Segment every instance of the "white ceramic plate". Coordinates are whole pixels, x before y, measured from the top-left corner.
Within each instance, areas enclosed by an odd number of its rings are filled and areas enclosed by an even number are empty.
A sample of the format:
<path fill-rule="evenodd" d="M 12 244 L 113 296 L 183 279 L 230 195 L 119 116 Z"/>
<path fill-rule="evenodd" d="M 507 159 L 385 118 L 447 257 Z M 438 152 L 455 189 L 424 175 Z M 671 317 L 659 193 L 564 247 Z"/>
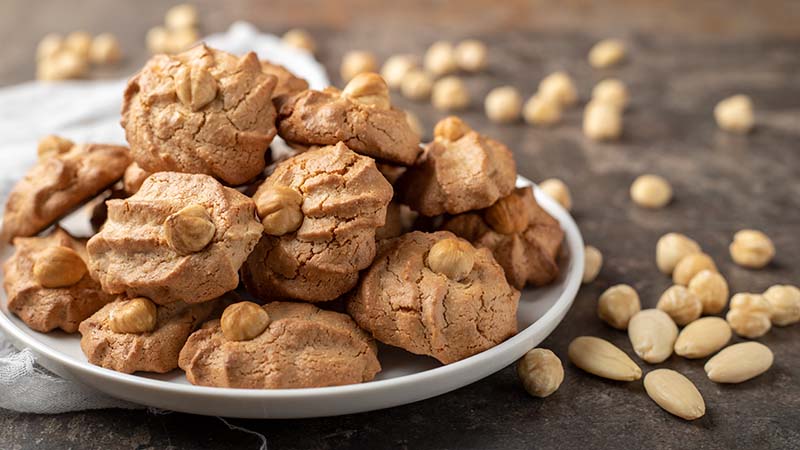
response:
<path fill-rule="evenodd" d="M 89 364 L 79 346 L 80 334 L 69 335 L 61 332 L 41 333 L 30 330 L 15 316 L 9 314 L 4 291 L 0 300 L 0 328 L 17 348 L 29 348 L 38 356 L 37 361 L 51 371 L 94 387 L 112 396 L 149 406 L 197 414 L 247 418 L 295 418 L 329 416 L 369 411 L 415 402 L 448 392 L 481 379 L 509 365 L 546 338 L 561 321 L 573 302 L 581 282 L 584 260 L 582 236 L 570 215 L 553 200 L 536 188 L 535 195 L 540 204 L 561 223 L 566 235 L 559 279 L 551 287 L 523 290 L 518 312 L 520 333 L 498 346 L 461 361 L 445 366 L 428 357 L 414 355 L 399 349 L 383 346 L 379 350 L 379 358 L 383 368 L 374 381 L 361 384 L 335 387 L 295 389 L 257 390 L 201 387 L 190 385 L 180 370 L 163 375 L 140 373 L 133 375 L 123 374 Z M 86 234 L 88 223 L 85 211 L 78 211 L 63 222 L 63 226 L 73 232 Z M 1 244 L 0 256 L 4 261 L 14 251 L 10 245 Z M 532 183 L 520 176 L 517 185 L 524 186 Z"/>

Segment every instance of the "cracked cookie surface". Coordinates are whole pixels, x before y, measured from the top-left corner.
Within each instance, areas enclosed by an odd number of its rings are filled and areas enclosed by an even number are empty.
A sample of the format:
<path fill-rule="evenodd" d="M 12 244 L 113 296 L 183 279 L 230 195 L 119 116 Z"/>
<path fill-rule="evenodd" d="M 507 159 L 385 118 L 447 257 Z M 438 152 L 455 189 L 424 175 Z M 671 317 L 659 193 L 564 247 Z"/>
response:
<path fill-rule="evenodd" d="M 254 196 L 256 203 L 277 188 L 289 188 L 301 196 L 302 221 L 296 231 L 278 236 L 265 233 L 243 267 L 242 276 L 245 286 L 254 296 L 265 299 L 288 298 L 310 301 L 326 301 L 331 300 L 350 290 L 357 282 L 359 271 L 369 266 L 375 254 L 375 230 L 385 224 L 387 206 L 392 198 L 392 187 L 378 171 L 373 160 L 355 153 L 343 144 L 339 144 L 305 152 L 280 163 L 260 187 Z"/>
<path fill-rule="evenodd" d="M 108 219 L 100 232 L 89 240 L 87 248 L 89 255 L 89 269 L 107 292 L 117 294 L 126 293 L 129 297 L 144 296 L 159 304 L 181 301 L 195 303 L 211 300 L 237 287 L 239 269 L 261 236 L 262 228 L 256 217 L 255 205 L 252 200 L 234 189 L 225 187 L 208 175 L 170 172 L 157 172 L 146 179 L 137 193 L 126 199 L 108 200 Z M 170 226 L 173 222 L 184 223 L 202 226 L 199 230 Z M 196 243 L 191 240 L 201 238 L 202 248 L 188 248 Z M 206 215 L 201 217 L 186 212 L 198 211 Z"/>
<path fill-rule="evenodd" d="M 261 64 L 252 52 L 240 58 L 201 44 L 185 52 L 175 55 L 157 55 L 150 59 L 143 69 L 130 80 L 125 92 L 121 121 L 135 161 L 142 169 L 150 172 L 171 171 L 212 175 L 230 185 L 243 184 L 258 175 L 265 168 L 264 154 L 276 133 L 275 122 L 276 113 L 272 101 L 276 78 L 261 71 Z"/>
<path fill-rule="evenodd" d="M 47 249 L 57 246 L 72 248 L 85 262 L 87 259 L 85 241 L 76 239 L 60 228 L 56 228 L 52 233 L 44 237 L 14 238 L 15 253 L 3 264 L 4 286 L 8 300 L 8 308 L 32 329 L 41 332 L 48 332 L 58 328 L 69 333 L 77 331 L 79 323 L 91 315 L 107 303 L 113 300 L 114 296 L 102 292 L 99 283 L 92 279 L 87 271 L 74 285 L 56 288 L 46 288 L 39 282 L 34 274 L 34 267 L 38 259 Z"/>
<path fill-rule="evenodd" d="M 261 64 L 262 71 L 266 74 L 275 76 L 277 81 L 272 95 L 273 101 L 277 107 L 287 98 L 309 88 L 309 84 L 306 80 L 295 75 L 284 66 L 262 59 Z"/>
<path fill-rule="evenodd" d="M 348 301 L 347 310 L 357 323 L 381 342 L 402 348 L 416 354 L 429 355 L 446 364 L 460 360 L 495 346 L 515 334 L 517 330 L 516 312 L 520 293 L 507 284 L 502 269 L 494 260 L 489 250 L 469 247 L 474 257 L 473 269 L 459 282 L 431 270 L 426 262 L 429 250 L 438 242 L 455 237 L 452 233 L 443 231 L 434 233 L 411 232 L 398 238 L 382 242 L 380 251 L 373 264 L 363 275 L 360 283 Z"/>
<path fill-rule="evenodd" d="M 286 302 L 274 302 L 263 306 L 271 321 L 266 329 L 252 340 L 231 341 L 224 336 L 218 319 L 208 322 L 190 336 L 180 355 L 179 364 L 193 385 L 262 389 L 320 387 L 359 383 L 371 380 L 381 369 L 374 340 L 362 330 L 345 314 L 322 310 L 310 304 Z"/>

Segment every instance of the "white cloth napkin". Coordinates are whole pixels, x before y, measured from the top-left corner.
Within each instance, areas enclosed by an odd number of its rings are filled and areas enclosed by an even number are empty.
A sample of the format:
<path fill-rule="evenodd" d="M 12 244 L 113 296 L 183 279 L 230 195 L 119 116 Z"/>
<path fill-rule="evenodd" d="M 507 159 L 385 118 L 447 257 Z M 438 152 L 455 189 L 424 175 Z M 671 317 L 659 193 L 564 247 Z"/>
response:
<path fill-rule="evenodd" d="M 122 96 L 126 80 L 108 81 L 73 81 L 54 83 L 31 82 L 0 89 L 0 134 L 3 138 L 3 145 L 0 149 L 0 199 L 5 199 L 13 185 L 36 160 L 36 144 L 39 138 L 48 134 L 58 134 L 78 142 L 125 143 L 124 132 L 119 124 Z M 112 398 L 84 385 L 60 378 L 35 364 L 35 356 L 30 350 L 13 348 L 0 332 L 0 408 L 33 413 L 56 413 L 79 410 L 115 407 L 132 408 L 140 406 Z M 330 85 L 325 70 L 309 53 L 284 45 L 278 37 L 260 33 L 253 25 L 237 21 L 227 32 L 211 35 L 203 40 L 210 46 L 237 54 L 254 51 L 262 58 L 284 65 L 291 71 L 307 80 L 312 88 L 321 89 Z"/>

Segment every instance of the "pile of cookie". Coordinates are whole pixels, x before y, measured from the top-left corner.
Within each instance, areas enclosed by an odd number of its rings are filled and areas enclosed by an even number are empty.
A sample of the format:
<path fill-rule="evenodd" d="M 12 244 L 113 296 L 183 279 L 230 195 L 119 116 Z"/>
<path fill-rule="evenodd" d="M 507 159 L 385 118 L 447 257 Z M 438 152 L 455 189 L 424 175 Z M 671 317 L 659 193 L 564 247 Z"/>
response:
<path fill-rule="evenodd" d="M 454 116 L 437 123 L 434 141 L 423 146 L 401 110 L 392 107 L 386 82 L 376 73 L 359 74 L 341 90 L 329 87 L 319 92 L 281 66 L 259 60 L 254 53 L 238 57 L 201 44 L 178 55 L 156 55 L 126 85 L 121 121 L 129 147 L 75 143 L 52 135 L 40 141 L 38 162 L 12 190 L 3 217 L 2 239 L 12 241 L 16 251 L 3 266 L 9 309 L 35 331 L 81 333 L 81 348 L 91 363 L 121 372 L 168 372 L 181 367 L 192 384 L 244 388 L 294 388 L 350 384 L 372 380 L 381 369 L 375 340 L 450 364 L 495 346 L 517 333 L 516 311 L 522 287 L 550 284 L 559 274 L 557 259 L 564 235 L 558 223 L 538 205 L 530 188 L 515 188 L 516 168 L 512 154 L 505 145 L 477 132 Z M 96 202 L 93 220 L 97 232 L 87 240 L 74 237 L 56 225 L 61 218 L 91 201 Z M 295 154 L 273 162 L 269 147 L 277 134 L 295 150 Z"/>

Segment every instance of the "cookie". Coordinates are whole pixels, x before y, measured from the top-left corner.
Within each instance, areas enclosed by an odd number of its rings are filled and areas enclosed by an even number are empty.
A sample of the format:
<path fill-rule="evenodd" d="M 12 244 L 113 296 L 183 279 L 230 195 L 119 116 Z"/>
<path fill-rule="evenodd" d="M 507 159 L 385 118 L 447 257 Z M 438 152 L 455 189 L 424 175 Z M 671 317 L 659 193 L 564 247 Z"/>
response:
<path fill-rule="evenodd" d="M 499 201 L 491 207 L 480 212 L 462 214 L 450 219 L 443 225 L 443 229 L 450 231 L 479 247 L 488 248 L 505 271 L 508 282 L 517 289 L 521 289 L 528 283 L 537 286 L 544 286 L 554 281 L 560 275 L 557 259 L 564 236 L 564 232 L 557 221 L 539 206 L 533 195 L 532 187 L 516 188 L 513 193 Z"/>
<path fill-rule="evenodd" d="M 378 241 L 397 237 L 407 232 L 412 230 L 415 221 L 417 217 L 417 213 L 413 212 L 405 205 L 393 201 L 388 204 L 385 225 L 377 229 L 375 237 Z"/>
<path fill-rule="evenodd" d="M 209 175 L 169 172 L 157 172 L 146 179 L 137 193 L 129 198 L 107 201 L 108 219 L 100 232 L 90 239 L 87 246 L 90 271 L 107 292 L 131 297 L 144 296 L 159 304 L 166 304 L 177 301 L 196 303 L 211 300 L 237 287 L 239 269 L 261 236 L 262 226 L 257 220 L 255 206 L 252 200 L 234 189 L 225 187 Z"/>
<path fill-rule="evenodd" d="M 449 232 L 424 233 L 415 231 L 394 239 L 382 242 L 381 249 L 373 264 L 362 276 L 362 280 L 348 301 L 347 310 L 359 326 L 370 332 L 378 341 L 401 348 L 416 354 L 429 355 L 446 364 L 460 360 L 495 346 L 515 334 L 517 330 L 516 312 L 520 293 L 507 284 L 502 268 L 496 263 L 488 249 L 477 249 Z"/>
<path fill-rule="evenodd" d="M 211 175 L 230 185 L 242 184 L 258 175 L 265 166 L 264 154 L 275 134 L 275 110 L 271 100 L 276 81 L 274 76 L 263 73 L 257 57 L 252 52 L 240 58 L 201 44 L 185 52 L 175 55 L 157 55 L 151 58 L 141 71 L 130 80 L 125 91 L 121 122 L 134 159 L 141 168 L 149 172 L 170 171 Z"/>
<path fill-rule="evenodd" d="M 512 154 L 506 146 L 469 128 L 465 123 L 456 117 L 451 116 L 439 122 L 434 129 L 434 141 L 428 144 L 419 162 L 404 173 L 396 184 L 398 200 L 424 216 L 434 216 L 446 213 L 457 214 L 472 210 L 486 208 L 510 193 L 514 188 L 516 180 L 516 166 Z"/>
<path fill-rule="evenodd" d="M 76 239 L 60 228 L 56 229 L 46 237 L 14 238 L 15 253 L 3 264 L 4 281 L 3 285 L 7 295 L 9 311 L 15 314 L 32 329 L 41 332 L 48 332 L 58 328 L 68 333 L 77 331 L 79 323 L 91 315 L 107 303 L 113 300 L 114 296 L 104 293 L 101 289 L 99 283 L 92 279 L 85 266 L 86 256 L 85 241 Z"/>
<path fill-rule="evenodd" d="M 275 302 L 263 306 L 265 326 L 255 337 L 243 340 L 232 340 L 227 337 L 220 320 L 210 321 L 190 336 L 180 354 L 179 365 L 186 373 L 187 379 L 194 385 L 259 389 L 302 388 L 346 385 L 372 380 L 381 369 L 374 341 L 345 314 L 322 310 L 310 304 L 283 302 Z M 224 324 L 226 312 L 221 320 Z"/>
<path fill-rule="evenodd" d="M 76 208 L 103 191 L 120 179 L 131 161 L 128 149 L 121 146 L 98 144 L 84 144 L 80 145 L 67 145 L 58 152 L 40 153 L 40 159 L 13 188 L 8 198 L 3 216 L 2 239 L 8 241 L 15 237 L 23 237 L 34 236 Z"/>
<path fill-rule="evenodd" d="M 373 73 L 365 73 L 358 76 L 348 83 L 343 91 L 330 87 L 322 91 L 306 90 L 288 98 L 278 109 L 278 134 L 289 143 L 305 147 L 331 145 L 342 142 L 355 152 L 386 162 L 402 165 L 412 165 L 420 154 L 419 137 L 411 128 L 403 111 L 393 108 L 390 103 L 388 88 L 380 76 Z"/>
<path fill-rule="evenodd" d="M 359 271 L 369 266 L 375 254 L 375 230 L 385 224 L 387 206 L 392 198 L 392 188 L 377 169 L 373 160 L 355 153 L 343 144 L 339 144 L 305 152 L 280 163 L 260 187 L 254 196 L 264 228 L 264 235 L 242 269 L 242 277 L 245 287 L 256 297 L 265 299 L 290 298 L 314 302 L 331 300 L 348 291 L 356 284 Z"/>
<path fill-rule="evenodd" d="M 309 88 L 309 84 L 305 79 L 298 77 L 282 65 L 276 64 L 265 60 L 260 61 L 262 71 L 266 74 L 275 76 L 277 81 L 272 95 L 273 103 L 277 106 L 281 104 L 285 99 Z"/>
<path fill-rule="evenodd" d="M 151 172 L 146 171 L 140 167 L 137 163 L 133 162 L 126 169 L 123 175 L 123 186 L 124 192 L 128 195 L 133 195 L 138 191 L 145 179 L 151 175 Z"/>
<path fill-rule="evenodd" d="M 178 368 L 178 357 L 181 349 L 189 336 L 215 310 L 216 302 L 208 302 L 192 305 L 181 302 L 158 306 L 142 298 L 134 299 L 120 298 L 105 306 L 80 324 L 81 341 L 80 346 L 89 363 L 124 373 L 145 372 L 165 373 Z"/>

